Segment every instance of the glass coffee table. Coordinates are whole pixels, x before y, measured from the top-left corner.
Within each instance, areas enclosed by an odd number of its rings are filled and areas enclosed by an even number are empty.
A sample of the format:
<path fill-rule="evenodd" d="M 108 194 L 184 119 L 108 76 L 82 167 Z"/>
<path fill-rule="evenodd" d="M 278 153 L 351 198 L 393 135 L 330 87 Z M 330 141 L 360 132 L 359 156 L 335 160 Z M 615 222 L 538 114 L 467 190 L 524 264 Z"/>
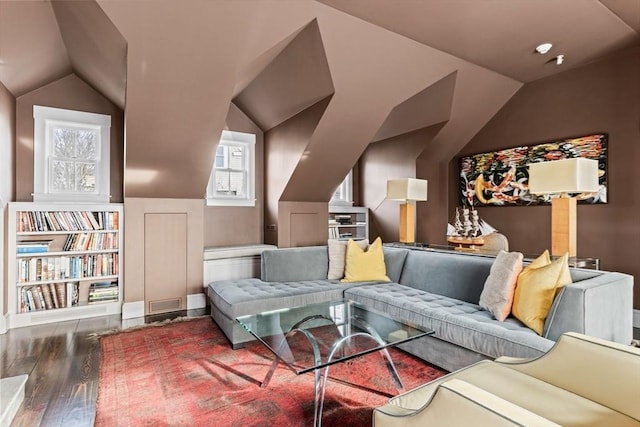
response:
<path fill-rule="evenodd" d="M 274 354 L 275 358 L 261 386 L 267 387 L 279 363 L 283 364 L 297 375 L 313 371 L 315 375 L 314 425 L 320 426 L 326 383 L 331 365 L 344 362 L 379 350 L 385 359 L 386 366 L 396 387 L 401 391 L 403 386 L 387 348 L 435 333 L 392 318 L 383 313 L 374 311 L 351 300 L 338 300 L 291 308 L 267 311 L 257 314 L 238 317 L 236 321 Z"/>

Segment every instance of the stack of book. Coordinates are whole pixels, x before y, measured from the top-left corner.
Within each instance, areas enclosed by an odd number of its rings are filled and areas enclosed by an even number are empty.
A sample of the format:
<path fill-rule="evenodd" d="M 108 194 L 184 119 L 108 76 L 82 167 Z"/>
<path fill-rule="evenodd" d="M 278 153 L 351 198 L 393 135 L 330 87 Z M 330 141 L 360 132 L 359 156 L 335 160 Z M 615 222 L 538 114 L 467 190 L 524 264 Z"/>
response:
<path fill-rule="evenodd" d="M 18 254 L 43 253 L 49 252 L 49 246 L 53 240 L 33 240 L 31 241 L 24 241 L 16 243 L 16 249 Z"/>
<path fill-rule="evenodd" d="M 90 284 L 89 290 L 88 303 L 91 304 L 102 303 L 117 302 L 119 299 L 119 291 L 117 282 L 95 282 Z"/>

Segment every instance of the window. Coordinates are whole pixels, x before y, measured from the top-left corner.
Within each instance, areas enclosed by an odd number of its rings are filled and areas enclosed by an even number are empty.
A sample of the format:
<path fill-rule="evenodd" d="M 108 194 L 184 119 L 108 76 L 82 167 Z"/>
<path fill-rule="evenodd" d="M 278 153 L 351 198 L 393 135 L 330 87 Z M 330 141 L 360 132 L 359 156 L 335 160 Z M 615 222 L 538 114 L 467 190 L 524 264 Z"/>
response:
<path fill-rule="evenodd" d="M 256 136 L 252 134 L 229 131 L 223 131 L 216 153 L 214 164 L 207 188 L 207 205 L 214 206 L 255 206 L 255 146 Z"/>
<path fill-rule="evenodd" d="M 332 205 L 344 205 L 353 206 L 353 170 L 351 170 L 342 182 L 338 187 L 332 197 L 329 204 Z"/>
<path fill-rule="evenodd" d="M 38 106 L 34 106 L 34 202 L 51 201 L 109 202 L 110 194 L 110 135 L 111 117 L 106 115 Z"/>

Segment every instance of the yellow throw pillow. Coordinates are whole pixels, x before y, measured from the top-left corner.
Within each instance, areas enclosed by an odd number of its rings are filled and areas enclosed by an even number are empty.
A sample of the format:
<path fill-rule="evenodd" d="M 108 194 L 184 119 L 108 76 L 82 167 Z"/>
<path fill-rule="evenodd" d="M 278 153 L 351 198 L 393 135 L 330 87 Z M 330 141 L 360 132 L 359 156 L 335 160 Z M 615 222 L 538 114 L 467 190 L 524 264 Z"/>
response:
<path fill-rule="evenodd" d="M 547 265 L 551 263 L 551 260 L 550 255 L 548 250 L 545 250 L 541 255 L 529 264 L 526 268 L 538 268 Z"/>
<path fill-rule="evenodd" d="M 350 239 L 347 244 L 345 267 L 345 278 L 341 281 L 347 283 L 351 282 L 370 281 L 384 281 L 389 282 L 390 280 L 386 274 L 386 267 L 384 261 L 384 256 L 382 242 L 379 236 L 368 248 L 366 251 L 357 245 L 354 241 Z"/>
<path fill-rule="evenodd" d="M 518 277 L 512 311 L 513 315 L 541 336 L 546 318 L 558 288 L 571 283 L 571 279 L 568 266 L 568 254 L 544 264 L 549 258 L 548 252 L 542 255 L 523 270 Z"/>

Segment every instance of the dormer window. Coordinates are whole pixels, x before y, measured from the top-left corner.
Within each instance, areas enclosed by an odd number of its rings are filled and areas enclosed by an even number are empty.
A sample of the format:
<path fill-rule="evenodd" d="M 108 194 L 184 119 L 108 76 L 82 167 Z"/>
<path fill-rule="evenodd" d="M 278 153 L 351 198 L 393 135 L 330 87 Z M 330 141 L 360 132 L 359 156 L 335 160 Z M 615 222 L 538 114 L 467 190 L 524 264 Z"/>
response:
<path fill-rule="evenodd" d="M 255 206 L 255 147 L 256 135 L 252 134 L 230 131 L 223 131 L 217 148 L 215 160 L 207 188 L 207 206 Z"/>
<path fill-rule="evenodd" d="M 110 135 L 111 117 L 107 115 L 39 106 L 34 106 L 34 191 L 33 198 L 35 202 L 109 202 L 110 196 Z"/>

